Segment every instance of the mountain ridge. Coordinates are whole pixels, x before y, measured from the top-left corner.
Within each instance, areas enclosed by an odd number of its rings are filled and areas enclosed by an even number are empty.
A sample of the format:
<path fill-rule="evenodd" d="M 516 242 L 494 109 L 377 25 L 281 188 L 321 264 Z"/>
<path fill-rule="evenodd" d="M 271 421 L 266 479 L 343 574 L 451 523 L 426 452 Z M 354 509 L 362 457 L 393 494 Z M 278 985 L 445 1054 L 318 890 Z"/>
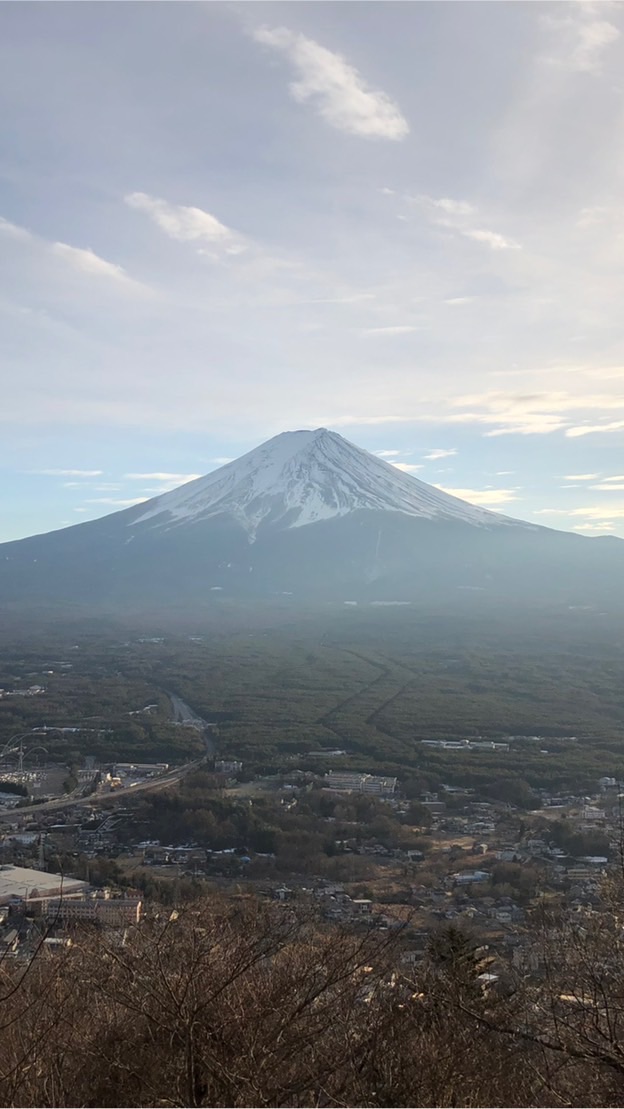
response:
<path fill-rule="evenodd" d="M 451 606 L 460 589 L 506 601 L 614 604 L 623 599 L 624 541 L 600 545 L 582 536 L 541 527 L 471 505 L 417 479 L 326 429 L 282 433 L 220 469 L 150 500 L 68 528 L 0 545 L 0 605 L 14 602 L 135 606 L 155 611 L 162 607 L 190 609 L 227 597 L 245 600 L 286 596 L 299 600 L 414 600 Z"/>

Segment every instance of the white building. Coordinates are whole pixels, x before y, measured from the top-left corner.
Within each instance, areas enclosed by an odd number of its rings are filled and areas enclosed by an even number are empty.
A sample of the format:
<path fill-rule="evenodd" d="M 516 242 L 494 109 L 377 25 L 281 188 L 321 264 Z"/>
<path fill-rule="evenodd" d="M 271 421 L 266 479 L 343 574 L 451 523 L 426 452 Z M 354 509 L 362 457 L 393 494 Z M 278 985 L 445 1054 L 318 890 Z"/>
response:
<path fill-rule="evenodd" d="M 48 900 L 44 906 L 44 914 L 48 920 L 57 920 L 66 923 L 82 921 L 92 921 L 111 926 L 118 926 L 139 923 L 142 909 L 142 902 L 140 898 L 122 898 L 88 897 L 75 900 L 61 898 Z"/>
<path fill-rule="evenodd" d="M 396 791 L 397 783 L 396 777 L 378 776 L 357 772 L 340 772 L 328 771 L 323 780 L 323 787 L 338 791 L 366 793 L 381 796 L 391 796 Z"/>
<path fill-rule="evenodd" d="M 17 899 L 22 899 L 28 902 L 39 902 L 51 897 L 70 897 L 82 894 L 89 888 L 88 883 L 56 874 L 6 864 L 0 866 L 0 905 L 6 905 Z"/>

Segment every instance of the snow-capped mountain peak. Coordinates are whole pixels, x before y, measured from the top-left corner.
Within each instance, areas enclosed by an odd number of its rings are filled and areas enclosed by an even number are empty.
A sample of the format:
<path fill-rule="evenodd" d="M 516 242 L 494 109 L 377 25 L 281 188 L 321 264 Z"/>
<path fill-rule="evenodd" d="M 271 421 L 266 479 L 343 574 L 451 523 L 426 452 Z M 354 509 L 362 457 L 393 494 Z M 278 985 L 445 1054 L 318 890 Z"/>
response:
<path fill-rule="evenodd" d="M 204 520 L 224 514 L 235 518 L 253 540 L 260 525 L 265 522 L 284 528 L 296 528 L 342 516 L 359 510 L 388 511 L 429 519 L 459 520 L 480 527 L 511 523 L 507 518 L 466 503 L 422 482 L 325 428 L 279 434 L 243 456 L 211 473 L 150 501 L 142 512 L 132 520 L 132 526 L 152 519 L 155 526 L 169 527 Z"/>

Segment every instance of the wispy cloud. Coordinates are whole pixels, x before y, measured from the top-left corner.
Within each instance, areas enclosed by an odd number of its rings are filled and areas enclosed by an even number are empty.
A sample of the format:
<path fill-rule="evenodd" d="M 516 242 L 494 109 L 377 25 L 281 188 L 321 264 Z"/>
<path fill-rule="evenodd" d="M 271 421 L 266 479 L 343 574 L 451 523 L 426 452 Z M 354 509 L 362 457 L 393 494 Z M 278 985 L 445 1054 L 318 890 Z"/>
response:
<path fill-rule="evenodd" d="M 355 304 L 364 301 L 376 299 L 376 294 L 371 292 L 357 292 L 355 293 L 332 297 L 315 297 L 310 299 L 309 303 L 322 304 Z"/>
<path fill-rule="evenodd" d="M 564 434 L 570 438 L 577 438 L 592 434 L 608 433 L 624 429 L 624 420 L 618 421 L 613 421 L 600 424 L 590 424 L 568 427 Z"/>
<path fill-rule="evenodd" d="M 89 248 L 81 248 L 59 241 L 52 242 L 26 228 L 14 224 L 0 217 L 0 234 L 26 244 L 37 245 L 50 255 L 57 258 L 78 272 L 97 278 L 103 277 L 128 286 L 140 287 L 140 283 L 131 278 L 122 266 L 104 259 Z"/>
<path fill-rule="evenodd" d="M 466 408 L 470 410 L 450 417 L 448 422 L 467 423 L 478 423 L 498 425 L 484 432 L 485 437 L 495 437 L 514 434 L 526 435 L 547 434 L 557 431 L 564 431 L 569 438 L 598 432 L 618 430 L 624 426 L 624 420 L 594 425 L 587 424 L 572 426 L 574 418 L 572 414 L 583 410 L 602 409 L 606 411 L 624 408 L 624 397 L 616 394 L 577 393 L 553 390 L 549 392 L 516 393 L 492 392 L 454 398 L 451 403 L 454 408 Z"/>
<path fill-rule="evenodd" d="M 405 452 L 398 450 L 378 450 L 374 453 L 379 457 L 386 459 L 398 457 Z"/>
<path fill-rule="evenodd" d="M 404 139 L 409 132 L 409 126 L 398 105 L 384 92 L 369 88 L 360 73 L 339 54 L 331 51 L 312 39 L 283 27 L 261 27 L 252 34 L 256 41 L 285 55 L 294 68 L 298 79 L 289 86 L 291 94 L 298 103 L 311 102 L 323 119 L 338 130 L 362 137 L 395 141 Z"/>
<path fill-rule="evenodd" d="M 620 38 L 620 32 L 617 26 L 602 18 L 595 18 L 595 14 L 599 9 L 579 3 L 571 5 L 567 4 L 563 6 L 564 15 L 547 14 L 542 16 L 542 24 L 548 30 L 552 31 L 554 36 L 552 50 L 546 60 L 552 64 L 571 71 L 580 73 L 597 74 L 601 72 L 604 62 L 604 52 Z"/>
<path fill-rule="evenodd" d="M 426 211 L 432 221 L 441 221 L 443 226 L 448 226 L 448 217 L 463 217 L 474 216 L 477 212 L 477 208 L 470 202 L 445 196 L 437 198 L 426 194 L 419 194 L 414 196 L 406 195 L 404 199 L 410 203 Z M 391 190 L 387 190 L 387 195 L 395 195 Z"/>
<path fill-rule="evenodd" d="M 486 507 L 492 507 L 501 506 L 519 500 L 516 489 L 486 489 L 478 490 L 467 488 L 451 488 L 436 484 L 437 488 L 448 494 L 476 505 Z"/>
<path fill-rule="evenodd" d="M 138 481 L 157 481 L 157 482 L 181 484 L 194 480 L 202 476 L 201 474 L 186 474 L 163 472 L 145 472 L 143 473 L 127 473 L 123 475 L 125 480 Z"/>
<path fill-rule="evenodd" d="M 433 449 L 424 455 L 425 460 L 434 461 L 450 457 L 457 455 L 457 449 Z"/>
<path fill-rule="evenodd" d="M 422 329 L 415 325 L 393 325 L 391 326 L 382 326 L 362 329 L 362 334 L 371 336 L 386 335 L 399 335 L 408 334 Z"/>
<path fill-rule="evenodd" d="M 467 216 L 476 214 L 477 210 L 474 205 L 466 201 L 458 200 L 448 197 L 435 198 L 427 196 L 418 198 L 428 203 L 433 207 L 447 214 L 459 216 Z"/>
<path fill-rule="evenodd" d="M 392 465 L 403 472 L 410 474 L 416 473 L 423 469 L 422 465 L 398 461 L 391 461 Z"/>
<path fill-rule="evenodd" d="M 91 498 L 86 500 L 85 504 L 98 504 L 119 507 L 128 507 L 145 502 L 148 499 L 144 497 L 127 498 L 98 497 L 100 498 Z"/>
<path fill-rule="evenodd" d="M 6 237 L 26 242 L 34 238 L 31 232 L 24 228 L 13 223 L 0 216 L 0 233 Z"/>
<path fill-rule="evenodd" d="M 72 267 L 82 273 L 98 277 L 106 277 L 126 283 L 131 281 L 124 269 L 119 265 L 107 261 L 99 256 L 93 250 L 74 247 L 62 242 L 54 242 L 50 248 L 51 252 L 68 263 Z"/>
<path fill-rule="evenodd" d="M 479 214 L 476 206 L 466 201 L 445 197 L 435 198 L 424 193 L 414 196 L 405 196 L 404 200 L 420 209 L 426 217 L 429 223 L 486 246 L 495 251 L 522 249 L 520 243 L 496 231 L 475 224 L 475 218 Z M 459 297 L 449 299 L 446 303 L 455 304 L 466 303 L 470 298 Z"/>
<path fill-rule="evenodd" d="M 42 469 L 28 472 L 44 476 L 65 477 L 92 478 L 102 476 L 103 470 L 58 469 Z"/>
<path fill-rule="evenodd" d="M 129 207 L 142 211 L 169 237 L 179 242 L 204 242 L 221 249 L 227 254 L 234 255 L 242 253 L 246 248 L 244 237 L 228 227 L 212 214 L 200 208 L 193 206 L 174 205 L 163 199 L 154 197 L 142 192 L 135 192 L 125 196 L 125 202 Z"/>
<path fill-rule="evenodd" d="M 597 480 L 601 476 L 597 473 L 587 473 L 585 474 L 576 474 L 564 475 L 564 480 L 572 482 L 580 482 Z"/>
<path fill-rule="evenodd" d="M 605 522 L 589 523 L 574 525 L 573 530 L 577 532 L 599 535 L 600 534 L 611 533 L 615 530 L 616 526 L 613 522 L 607 521 Z"/>
<path fill-rule="evenodd" d="M 521 249 L 520 244 L 515 241 L 504 236 L 497 232 L 485 229 L 474 229 L 471 228 L 462 230 L 461 234 L 465 237 L 488 246 L 493 250 L 497 251 L 504 250 L 516 250 Z"/>
<path fill-rule="evenodd" d="M 551 508 L 546 508 L 535 510 L 534 515 L 545 515 L 574 518 L 585 518 L 589 520 L 600 521 L 604 523 L 606 521 L 610 522 L 615 519 L 624 519 L 624 505 L 620 502 L 619 504 L 606 506 L 605 504 L 571 509 Z"/>

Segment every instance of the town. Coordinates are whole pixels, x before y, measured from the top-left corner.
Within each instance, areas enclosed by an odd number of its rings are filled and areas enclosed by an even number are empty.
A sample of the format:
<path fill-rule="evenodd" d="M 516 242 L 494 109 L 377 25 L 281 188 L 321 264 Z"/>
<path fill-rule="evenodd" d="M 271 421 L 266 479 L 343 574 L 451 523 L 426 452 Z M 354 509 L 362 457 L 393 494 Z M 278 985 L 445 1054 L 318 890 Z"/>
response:
<path fill-rule="evenodd" d="M 532 940 L 531 920 L 538 906 L 572 915 L 600 905 L 602 881 L 619 856 L 622 840 L 622 792 L 615 777 L 602 776 L 591 797 L 539 791 L 534 808 L 475 796 L 474 790 L 451 786 L 406 797 L 396 776 L 330 770 L 317 776 L 294 768 L 287 774 L 247 777 L 241 759 L 205 759 L 200 767 L 172 768 L 167 764 L 112 763 L 106 768 L 89 759 L 71 796 L 33 805 L 25 797 L 4 793 L 0 819 L 0 950 L 12 959 L 29 960 L 42 943 L 51 951 L 71 942 L 76 929 L 87 922 L 120 932 L 139 924 L 155 903 L 215 890 L 314 907 L 329 924 L 382 932 L 400 931 L 401 960 L 411 966 L 423 959 L 431 934 L 448 921 L 468 929 L 487 957 L 486 980 L 491 988 L 512 969 L 539 973 L 539 954 Z M 192 839 L 167 840 L 158 835 L 158 806 L 146 810 L 148 797 L 163 804 L 169 791 L 192 790 L 195 777 L 205 792 L 205 812 L 219 805 L 227 820 L 242 809 L 281 825 L 282 833 L 270 844 L 261 822 L 253 833 L 202 834 L 199 820 Z M 289 827 L 303 818 L 322 846 L 316 854 L 288 850 Z M 28 770 L 3 771 L 4 788 L 30 785 Z"/>

